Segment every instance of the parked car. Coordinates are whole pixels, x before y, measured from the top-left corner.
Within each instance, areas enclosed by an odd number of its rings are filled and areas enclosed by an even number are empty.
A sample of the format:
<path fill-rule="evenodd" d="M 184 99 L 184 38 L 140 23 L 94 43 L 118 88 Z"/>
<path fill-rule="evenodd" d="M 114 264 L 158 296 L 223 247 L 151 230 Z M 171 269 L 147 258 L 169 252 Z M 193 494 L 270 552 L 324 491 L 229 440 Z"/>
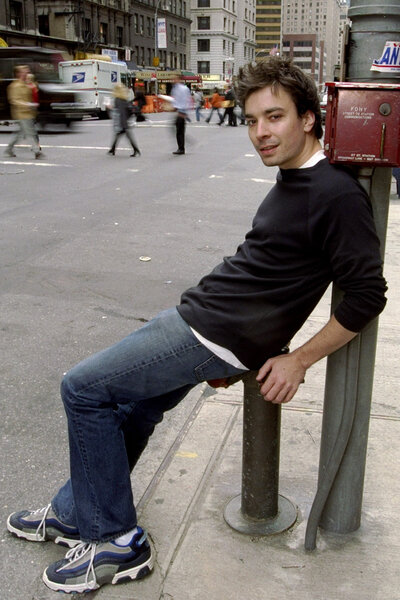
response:
<path fill-rule="evenodd" d="M 328 100 L 328 94 L 327 92 L 323 94 L 320 103 L 321 111 L 322 123 L 325 123 L 326 116 L 326 112 Z"/>

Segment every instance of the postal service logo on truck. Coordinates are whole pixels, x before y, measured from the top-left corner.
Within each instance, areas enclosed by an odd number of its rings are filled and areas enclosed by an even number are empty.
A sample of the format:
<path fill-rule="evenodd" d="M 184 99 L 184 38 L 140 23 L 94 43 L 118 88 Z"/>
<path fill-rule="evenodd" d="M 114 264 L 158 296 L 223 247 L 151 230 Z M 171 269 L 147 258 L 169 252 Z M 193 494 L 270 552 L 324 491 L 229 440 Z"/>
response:
<path fill-rule="evenodd" d="M 73 73 L 72 78 L 72 83 L 83 83 L 85 80 L 85 72 L 79 72 L 77 73 Z"/>

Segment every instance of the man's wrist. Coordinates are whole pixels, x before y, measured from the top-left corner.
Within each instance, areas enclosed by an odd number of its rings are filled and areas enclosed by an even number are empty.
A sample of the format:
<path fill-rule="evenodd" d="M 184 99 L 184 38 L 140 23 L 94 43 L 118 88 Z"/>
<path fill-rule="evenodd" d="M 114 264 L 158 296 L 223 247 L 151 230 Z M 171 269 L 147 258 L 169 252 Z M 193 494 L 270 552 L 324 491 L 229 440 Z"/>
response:
<path fill-rule="evenodd" d="M 312 360 L 309 353 L 303 348 L 305 347 L 299 347 L 291 353 L 296 359 L 300 364 L 302 368 L 306 371 L 313 365 L 316 360 Z"/>

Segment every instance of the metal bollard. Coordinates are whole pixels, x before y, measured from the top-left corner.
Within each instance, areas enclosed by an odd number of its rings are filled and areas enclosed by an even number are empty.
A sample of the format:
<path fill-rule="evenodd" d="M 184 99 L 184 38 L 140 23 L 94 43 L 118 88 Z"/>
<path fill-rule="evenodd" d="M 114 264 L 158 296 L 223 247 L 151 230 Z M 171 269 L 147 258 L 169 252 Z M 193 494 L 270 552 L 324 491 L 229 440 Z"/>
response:
<path fill-rule="evenodd" d="M 255 378 L 257 372 L 250 372 L 243 375 L 244 391 L 242 492 L 227 504 L 224 514 L 225 521 L 234 529 L 242 533 L 254 535 L 270 535 L 283 532 L 293 525 L 297 517 L 297 510 L 290 500 L 278 493 L 279 485 L 280 427 L 281 415 L 281 406 L 266 402 L 259 392 L 259 385 Z"/>

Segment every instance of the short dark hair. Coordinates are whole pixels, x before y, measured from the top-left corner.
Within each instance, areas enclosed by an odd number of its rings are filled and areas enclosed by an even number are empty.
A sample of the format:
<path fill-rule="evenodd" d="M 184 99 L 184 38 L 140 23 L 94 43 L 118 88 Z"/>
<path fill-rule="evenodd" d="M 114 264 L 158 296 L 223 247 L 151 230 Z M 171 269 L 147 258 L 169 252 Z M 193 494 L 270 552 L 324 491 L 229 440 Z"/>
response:
<path fill-rule="evenodd" d="M 313 128 L 315 135 L 319 140 L 323 134 L 321 119 L 321 111 L 317 88 L 313 79 L 304 72 L 289 59 L 276 56 L 271 56 L 257 63 L 250 63 L 240 68 L 236 84 L 236 92 L 240 104 L 245 108 L 245 103 L 248 97 L 254 92 L 265 87 L 269 87 L 273 88 L 280 87 L 284 89 L 291 97 L 296 106 L 298 114 L 301 117 L 309 110 L 315 114 L 315 123 Z"/>

